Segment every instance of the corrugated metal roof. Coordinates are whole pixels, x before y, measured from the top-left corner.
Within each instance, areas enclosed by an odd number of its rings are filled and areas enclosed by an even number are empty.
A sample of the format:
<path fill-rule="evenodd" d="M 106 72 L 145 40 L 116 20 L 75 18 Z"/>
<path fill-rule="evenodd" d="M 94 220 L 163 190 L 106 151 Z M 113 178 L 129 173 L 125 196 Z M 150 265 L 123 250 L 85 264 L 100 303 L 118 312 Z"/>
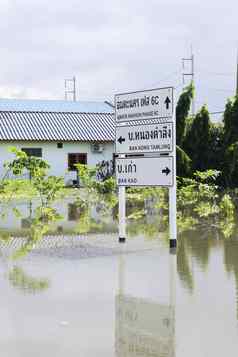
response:
<path fill-rule="evenodd" d="M 115 126 L 114 115 L 109 113 L 89 113 L 59 112 L 8 111 L 4 111 L 0 111 L 0 141 L 20 141 L 24 140 L 29 141 L 114 141 L 115 135 Z"/>
<path fill-rule="evenodd" d="M 113 109 L 110 105 L 105 102 L 85 101 L 77 101 L 75 102 L 71 101 L 49 100 L 29 100 L 7 99 L 0 99 L 0 111 L 9 111 L 32 112 L 51 112 L 86 113 L 113 113 Z"/>

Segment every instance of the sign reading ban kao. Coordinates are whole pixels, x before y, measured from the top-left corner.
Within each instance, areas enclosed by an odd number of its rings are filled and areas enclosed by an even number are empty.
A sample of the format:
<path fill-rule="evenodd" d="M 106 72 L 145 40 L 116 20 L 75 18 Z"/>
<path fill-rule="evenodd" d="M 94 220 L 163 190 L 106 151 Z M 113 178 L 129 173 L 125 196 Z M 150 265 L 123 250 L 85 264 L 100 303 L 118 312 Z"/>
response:
<path fill-rule="evenodd" d="M 146 157 L 116 158 L 116 175 L 117 185 L 122 186 L 173 186 L 173 157 L 167 156 L 160 157 Z"/>

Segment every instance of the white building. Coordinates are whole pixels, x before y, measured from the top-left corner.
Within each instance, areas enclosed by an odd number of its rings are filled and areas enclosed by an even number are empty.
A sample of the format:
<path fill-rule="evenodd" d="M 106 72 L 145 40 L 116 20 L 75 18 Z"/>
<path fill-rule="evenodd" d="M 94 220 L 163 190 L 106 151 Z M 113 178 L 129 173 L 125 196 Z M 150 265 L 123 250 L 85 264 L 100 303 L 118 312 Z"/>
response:
<path fill-rule="evenodd" d="M 113 110 L 112 106 L 105 102 L 81 102 L 30 100 L 22 100 L 0 99 L 0 177 L 4 175 L 4 170 L 3 166 L 4 162 L 13 159 L 14 155 L 8 151 L 10 146 L 14 146 L 25 151 L 30 155 L 41 157 L 51 165 L 50 174 L 64 177 L 67 184 L 76 179 L 76 170 L 74 164 L 79 163 L 89 164 L 90 168 L 103 161 L 110 161 L 113 159 L 115 130 Z"/>

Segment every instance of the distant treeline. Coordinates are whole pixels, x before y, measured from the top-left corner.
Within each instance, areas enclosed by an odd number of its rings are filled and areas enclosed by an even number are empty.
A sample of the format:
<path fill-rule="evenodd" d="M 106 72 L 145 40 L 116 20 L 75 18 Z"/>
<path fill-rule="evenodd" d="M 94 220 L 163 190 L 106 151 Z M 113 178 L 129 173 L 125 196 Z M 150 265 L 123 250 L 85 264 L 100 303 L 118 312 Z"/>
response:
<path fill-rule="evenodd" d="M 228 100 L 226 105 L 222 123 L 213 123 L 211 122 L 207 106 L 204 105 L 192 118 L 189 114 L 191 105 L 194 94 L 194 88 L 192 83 L 182 93 L 178 101 L 176 109 L 176 132 L 177 154 L 177 175 L 184 177 L 191 177 L 196 170 L 202 171 L 209 169 L 219 170 L 221 173 L 218 182 L 222 187 L 238 187 L 238 95 Z"/>

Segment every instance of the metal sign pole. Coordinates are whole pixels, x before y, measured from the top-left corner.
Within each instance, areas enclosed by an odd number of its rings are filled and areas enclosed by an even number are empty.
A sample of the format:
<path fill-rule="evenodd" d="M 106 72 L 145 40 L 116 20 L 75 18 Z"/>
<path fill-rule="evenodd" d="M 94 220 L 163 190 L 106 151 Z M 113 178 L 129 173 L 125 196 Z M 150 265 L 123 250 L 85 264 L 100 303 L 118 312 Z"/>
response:
<path fill-rule="evenodd" d="M 126 196 L 125 187 L 121 186 L 119 186 L 119 241 L 120 243 L 124 243 L 126 240 Z"/>
<path fill-rule="evenodd" d="M 169 212 L 170 244 L 170 249 L 176 249 L 177 243 L 177 195 L 176 174 L 176 111 L 175 106 L 174 104 L 173 120 L 174 124 L 173 137 L 173 143 L 174 141 L 173 150 L 174 163 L 173 176 L 173 186 L 169 188 Z"/>
<path fill-rule="evenodd" d="M 174 186 L 169 188 L 169 215 L 170 235 L 170 247 L 171 249 L 176 248 L 177 244 L 177 228 L 176 217 L 177 213 L 176 204 L 176 177 L 174 180 Z"/>
<path fill-rule="evenodd" d="M 177 256 L 174 248 L 173 250 L 170 250 L 170 299 L 170 307 L 172 311 L 173 332 L 172 339 L 171 338 L 172 351 L 171 356 L 175 356 L 176 352 L 175 353 L 176 345 L 176 281 L 177 261 Z"/>
<path fill-rule="evenodd" d="M 119 243 L 124 243 L 126 240 L 126 187 L 124 186 L 119 186 Z M 125 155 L 124 155 L 119 156 L 124 159 Z"/>

